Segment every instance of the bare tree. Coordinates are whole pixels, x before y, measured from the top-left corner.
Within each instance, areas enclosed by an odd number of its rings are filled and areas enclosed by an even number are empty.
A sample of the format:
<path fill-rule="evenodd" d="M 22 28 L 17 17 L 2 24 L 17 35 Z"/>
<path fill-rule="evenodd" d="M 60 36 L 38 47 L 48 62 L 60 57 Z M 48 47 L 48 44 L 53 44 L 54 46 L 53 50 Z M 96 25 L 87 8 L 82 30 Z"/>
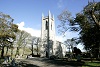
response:
<path fill-rule="evenodd" d="M 64 44 L 68 47 L 69 51 L 69 58 L 71 59 L 73 56 L 73 52 L 72 54 L 73 50 L 73 48 L 76 47 L 77 43 L 77 42 L 76 38 L 71 38 L 73 39 L 66 39 L 68 40 L 64 41 Z M 71 50 L 72 50 L 72 51 L 71 51 Z"/>
<path fill-rule="evenodd" d="M 28 44 L 32 45 L 28 48 L 31 50 L 32 57 L 34 55 L 34 51 L 33 53 L 34 49 L 34 45 L 36 40 L 36 36 L 35 38 L 34 36 L 30 38 L 30 43 Z"/>
<path fill-rule="evenodd" d="M 25 48 L 26 44 L 26 43 L 30 35 L 30 34 L 25 31 L 20 31 L 15 35 L 17 35 L 16 42 L 17 51 L 16 49 L 16 55 L 19 55 L 19 49 L 24 45 Z"/>
<path fill-rule="evenodd" d="M 36 38 L 36 45 L 35 43 L 37 50 L 36 48 L 37 54 L 38 55 L 39 55 L 40 49 L 40 42 L 41 42 L 40 38 Z"/>

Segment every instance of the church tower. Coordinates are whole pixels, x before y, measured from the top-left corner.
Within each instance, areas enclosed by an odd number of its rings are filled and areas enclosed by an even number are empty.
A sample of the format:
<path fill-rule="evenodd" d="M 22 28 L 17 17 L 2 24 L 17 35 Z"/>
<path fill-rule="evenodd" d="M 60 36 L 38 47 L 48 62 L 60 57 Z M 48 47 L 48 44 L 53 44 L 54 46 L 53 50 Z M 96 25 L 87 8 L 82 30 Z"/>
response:
<path fill-rule="evenodd" d="M 48 16 L 44 16 L 42 13 L 42 24 L 41 28 L 42 26 L 41 31 L 41 46 L 42 44 L 41 51 L 41 56 L 45 56 L 49 58 L 51 54 L 52 56 L 53 54 L 53 50 L 55 49 L 53 49 L 55 42 L 55 26 L 54 15 L 51 15 L 50 11 L 49 10 Z"/>

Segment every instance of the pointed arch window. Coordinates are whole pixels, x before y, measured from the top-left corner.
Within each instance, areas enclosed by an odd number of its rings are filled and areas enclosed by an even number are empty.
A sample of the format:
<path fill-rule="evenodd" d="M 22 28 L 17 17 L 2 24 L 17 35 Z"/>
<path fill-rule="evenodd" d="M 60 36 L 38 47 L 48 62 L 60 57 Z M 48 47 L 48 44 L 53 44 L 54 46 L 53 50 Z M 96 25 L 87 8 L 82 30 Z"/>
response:
<path fill-rule="evenodd" d="M 52 29 L 52 21 L 51 23 L 51 31 Z"/>
<path fill-rule="evenodd" d="M 45 25 L 47 31 L 48 29 L 48 22 L 46 20 L 46 27 Z"/>

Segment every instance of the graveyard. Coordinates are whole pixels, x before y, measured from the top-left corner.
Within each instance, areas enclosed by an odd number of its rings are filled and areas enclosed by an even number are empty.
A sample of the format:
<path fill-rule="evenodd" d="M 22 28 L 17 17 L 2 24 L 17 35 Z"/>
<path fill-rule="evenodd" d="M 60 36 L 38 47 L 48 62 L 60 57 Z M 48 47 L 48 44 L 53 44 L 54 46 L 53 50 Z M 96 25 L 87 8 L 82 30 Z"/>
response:
<path fill-rule="evenodd" d="M 60 0 L 56 1 L 51 0 L 49 1 L 41 1 L 37 0 L 31 1 L 33 0 L 27 1 L 23 1 L 25 0 L 19 1 L 9 1 L 5 2 L 4 0 L 0 2 L 0 50 L 0 67 L 100 67 L 100 3 L 98 0 L 76 1 L 71 0 L 69 1 Z M 70 10 L 71 12 L 68 11 Z"/>

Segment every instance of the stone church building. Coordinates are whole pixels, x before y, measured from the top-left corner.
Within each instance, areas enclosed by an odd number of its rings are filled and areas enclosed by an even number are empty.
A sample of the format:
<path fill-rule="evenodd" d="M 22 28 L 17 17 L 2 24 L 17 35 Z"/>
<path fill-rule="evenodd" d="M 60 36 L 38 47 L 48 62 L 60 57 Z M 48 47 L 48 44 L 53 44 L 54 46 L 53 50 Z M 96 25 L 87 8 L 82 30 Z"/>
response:
<path fill-rule="evenodd" d="M 49 57 L 50 59 L 50 56 L 54 55 L 60 58 L 64 57 L 66 52 L 66 46 L 60 42 L 56 40 L 55 35 L 56 37 L 55 30 L 55 22 L 54 15 L 51 15 L 50 11 L 49 10 L 48 16 L 44 16 L 42 13 L 42 17 L 41 30 L 41 50 L 40 51 L 41 57 Z"/>

